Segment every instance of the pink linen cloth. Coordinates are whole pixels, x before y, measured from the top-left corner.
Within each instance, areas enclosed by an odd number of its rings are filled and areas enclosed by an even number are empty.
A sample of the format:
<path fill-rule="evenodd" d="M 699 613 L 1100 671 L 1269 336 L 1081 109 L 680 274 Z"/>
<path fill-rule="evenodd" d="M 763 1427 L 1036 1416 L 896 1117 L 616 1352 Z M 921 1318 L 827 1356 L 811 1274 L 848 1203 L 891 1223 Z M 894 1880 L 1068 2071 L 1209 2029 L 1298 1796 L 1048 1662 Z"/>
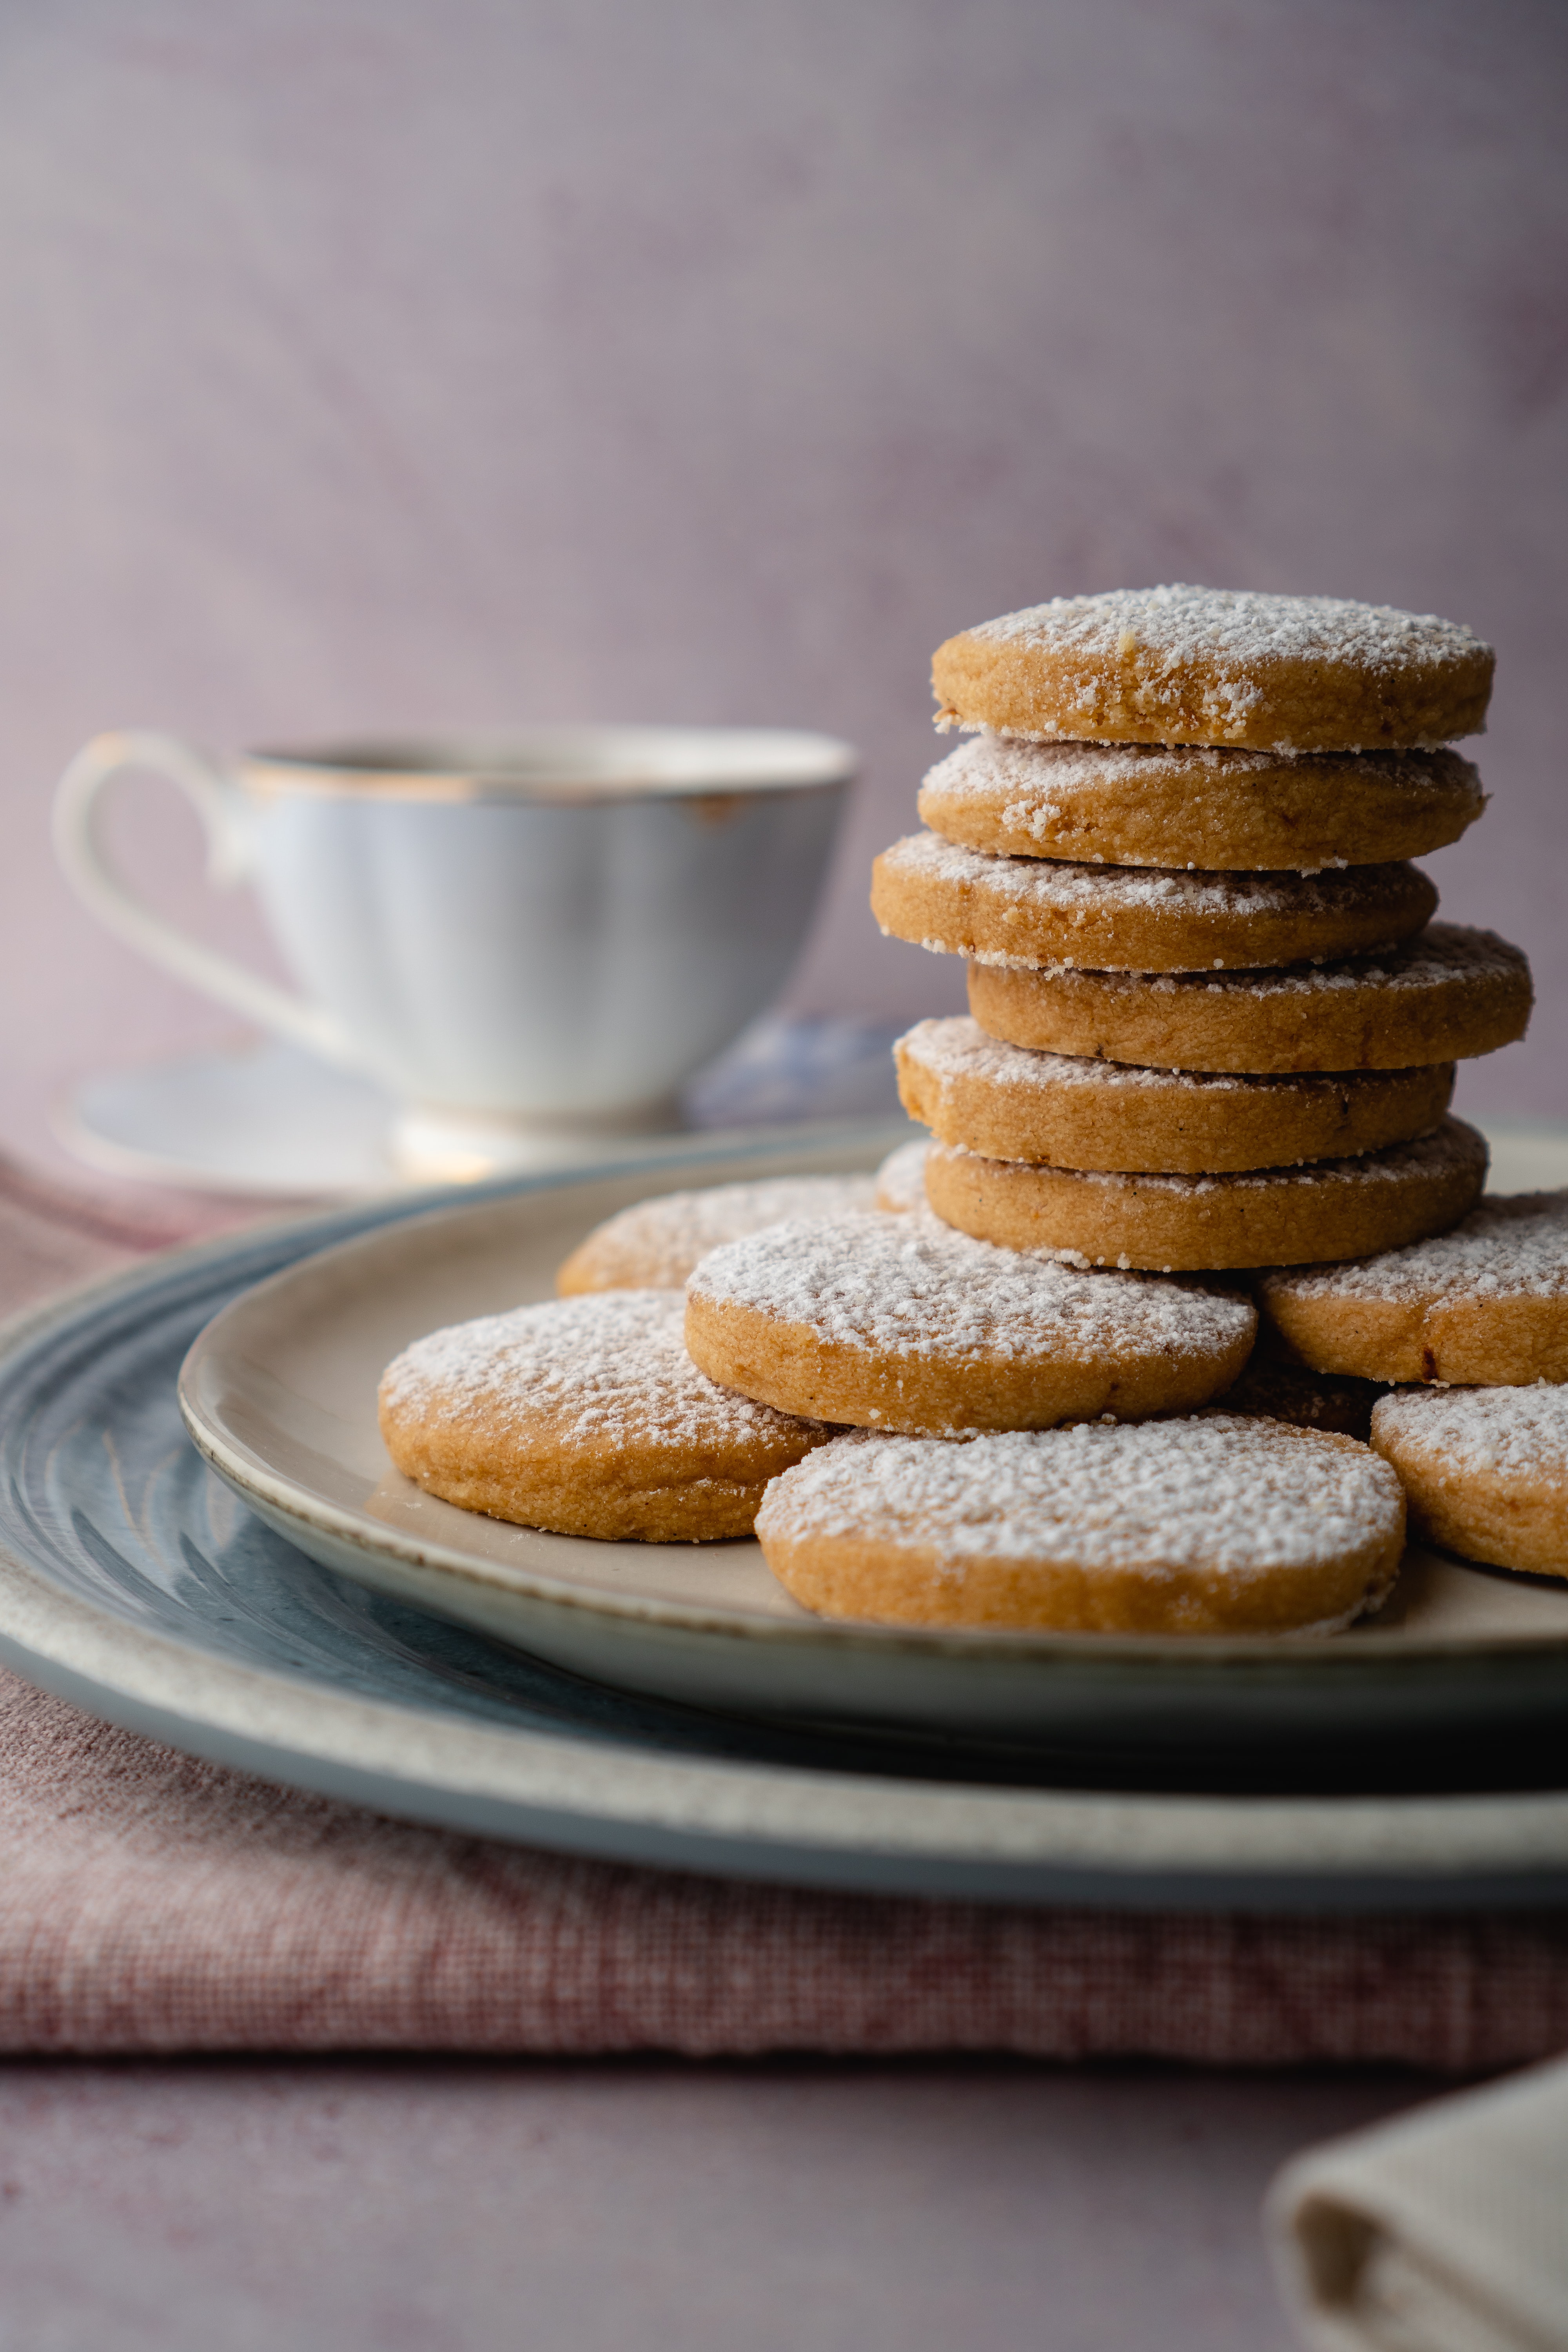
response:
<path fill-rule="evenodd" d="M 0 2051 L 15 2053 L 388 2050 L 552 2053 L 1003 2051 L 1057 2058 L 1139 2054 L 1229 2065 L 1363 2060 L 1466 2071 L 1522 2062 L 1568 2047 L 1568 1916 L 1321 1919 L 1100 1913 L 801 1891 L 561 1856 L 397 1822 L 188 1759 L 0 1675 Z M 169 1204 L 132 1212 L 69 1194 L 0 1164 L 0 1283 L 10 1308 L 223 1217 Z"/>

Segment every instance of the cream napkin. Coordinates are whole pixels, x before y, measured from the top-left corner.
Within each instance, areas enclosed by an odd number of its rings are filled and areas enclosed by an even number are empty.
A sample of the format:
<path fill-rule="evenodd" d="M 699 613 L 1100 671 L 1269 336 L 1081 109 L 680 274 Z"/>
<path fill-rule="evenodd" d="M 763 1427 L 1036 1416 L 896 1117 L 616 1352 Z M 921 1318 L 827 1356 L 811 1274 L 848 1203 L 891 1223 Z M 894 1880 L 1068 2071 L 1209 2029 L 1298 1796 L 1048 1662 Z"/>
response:
<path fill-rule="evenodd" d="M 1424 2107 L 1408 2117 L 1311 2150 L 1285 2168 L 1269 2192 L 1266 2219 L 1284 2295 L 1306 2343 L 1325 2352 L 1564 2352 L 1568 2345 L 1568 2062 L 1559 2062 Z"/>

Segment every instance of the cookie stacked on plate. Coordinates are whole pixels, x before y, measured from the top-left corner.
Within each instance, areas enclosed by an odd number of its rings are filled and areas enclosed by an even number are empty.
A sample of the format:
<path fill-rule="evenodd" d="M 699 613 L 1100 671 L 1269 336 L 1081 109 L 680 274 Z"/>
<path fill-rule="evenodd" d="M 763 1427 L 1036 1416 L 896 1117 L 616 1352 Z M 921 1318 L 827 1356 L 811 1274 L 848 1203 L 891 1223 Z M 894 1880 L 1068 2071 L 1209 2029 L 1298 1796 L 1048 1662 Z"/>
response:
<path fill-rule="evenodd" d="M 871 904 L 885 931 L 969 961 L 971 1018 L 920 1024 L 897 1048 L 905 1106 L 935 1132 L 925 1171 L 930 1205 L 970 1235 L 1123 1268 L 1214 1270 L 1348 1259 L 1446 1231 L 1473 1205 L 1486 1176 L 1482 1139 L 1446 1115 L 1457 1062 L 1522 1035 L 1531 1003 L 1526 959 L 1492 934 L 1433 922 L 1437 893 L 1411 860 L 1458 838 L 1485 807 L 1477 771 L 1447 745 L 1482 724 L 1493 669 L 1490 649 L 1454 624 L 1356 604 L 1173 587 L 1054 601 L 959 634 L 934 658 L 940 723 L 971 737 L 928 775 L 919 803 L 929 830 L 897 844 L 876 861 Z"/>
<path fill-rule="evenodd" d="M 1403 1426 L 1372 1450 L 1330 1419 L 1384 1381 L 1513 1378 L 1532 1348 L 1554 1381 L 1568 1372 L 1568 1203 L 1549 1248 L 1474 1206 L 1486 1173 L 1481 1138 L 1447 1116 L 1456 1061 L 1522 1034 L 1531 997 L 1524 957 L 1490 935 L 1433 923 L 1436 893 L 1408 860 L 1458 838 L 1485 805 L 1475 770 L 1446 745 L 1482 723 L 1492 656 L 1464 629 L 1365 605 L 1167 589 L 1043 605 L 953 638 L 935 659 L 942 721 L 973 736 L 926 779 L 925 832 L 879 859 L 872 902 L 886 930 L 969 960 L 972 1018 L 919 1024 L 898 1047 L 904 1101 L 937 1139 L 883 1166 L 874 1192 L 814 1179 L 640 1202 L 591 1234 L 561 1269 L 562 1297 L 417 1339 L 385 1374 L 382 1423 L 394 1461 L 436 1496 L 559 1532 L 667 1542 L 755 1531 L 779 1580 L 819 1613 L 908 1625 L 1167 1633 L 1331 1631 L 1379 1604 L 1397 1570 L 1405 1531 Z M 1260 1286 L 1277 1329 L 1272 1380 L 1320 1381 L 1304 1411 L 1244 1398 L 1258 1312 L 1227 1269 L 1310 1265 L 1321 1287 L 1279 1270 Z M 1414 1312 L 1447 1279 L 1452 1293 L 1510 1291 L 1511 1318 L 1489 1317 L 1479 1374 L 1473 1315 Z M 1552 1249 L 1552 1314 L 1531 1306 Z"/>
<path fill-rule="evenodd" d="M 1345 1265 L 1278 1270 L 1262 1276 L 1257 1291 L 1275 1344 L 1322 1381 L 1386 1384 L 1370 1412 L 1370 1442 L 1394 1467 L 1406 1491 L 1415 1529 L 1469 1559 L 1558 1578 L 1568 1575 L 1568 1192 L 1487 1198 L 1443 1235 Z"/>
<path fill-rule="evenodd" d="M 965 1236 L 928 1212 L 904 1146 L 871 1180 L 815 1178 L 738 1184 L 638 1202 L 593 1231 L 558 1270 L 559 1297 L 417 1338 L 389 1366 L 381 1384 L 381 1429 L 396 1466 L 440 1500 L 555 1533 L 668 1544 L 755 1532 L 779 1580 L 817 1613 L 907 1624 L 1165 1633 L 1333 1631 L 1380 1601 L 1397 1569 L 1405 1520 L 1399 1481 L 1363 1444 L 1252 1416 L 1195 1414 L 1233 1383 L 1253 1348 L 1258 1312 L 1238 1288 L 1074 1266 Z"/>

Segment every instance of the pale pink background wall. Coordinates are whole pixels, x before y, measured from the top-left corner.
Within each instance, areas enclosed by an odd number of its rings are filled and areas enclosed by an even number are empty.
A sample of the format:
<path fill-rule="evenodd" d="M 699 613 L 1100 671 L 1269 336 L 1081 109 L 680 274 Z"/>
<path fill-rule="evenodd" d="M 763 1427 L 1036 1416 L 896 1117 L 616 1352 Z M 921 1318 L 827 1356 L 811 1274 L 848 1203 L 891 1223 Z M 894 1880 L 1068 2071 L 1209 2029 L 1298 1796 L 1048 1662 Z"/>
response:
<path fill-rule="evenodd" d="M 910 1015 L 956 1002 L 952 967 L 879 940 L 863 908 L 868 855 L 903 824 L 928 758 L 926 657 L 951 628 L 1049 593 L 1174 578 L 1385 599 L 1463 618 L 1500 648 L 1494 726 L 1481 751 L 1497 802 L 1477 836 L 1436 863 L 1449 911 L 1503 929 L 1531 950 L 1545 1000 L 1531 1041 L 1470 1075 L 1472 1108 L 1567 1117 L 1564 759 L 1568 184 L 1562 155 L 1568 17 L 1548 0 L 59 0 L 0 11 L 0 984 L 10 1102 L 29 1103 L 72 1071 L 224 1032 L 227 1024 L 98 935 L 53 878 L 44 825 L 48 784 L 80 738 L 115 722 L 176 725 L 219 744 L 358 728 L 583 715 L 819 723 L 865 746 L 868 781 L 794 1002 Z M 134 830 L 172 904 L 201 896 L 184 822 L 148 803 Z"/>

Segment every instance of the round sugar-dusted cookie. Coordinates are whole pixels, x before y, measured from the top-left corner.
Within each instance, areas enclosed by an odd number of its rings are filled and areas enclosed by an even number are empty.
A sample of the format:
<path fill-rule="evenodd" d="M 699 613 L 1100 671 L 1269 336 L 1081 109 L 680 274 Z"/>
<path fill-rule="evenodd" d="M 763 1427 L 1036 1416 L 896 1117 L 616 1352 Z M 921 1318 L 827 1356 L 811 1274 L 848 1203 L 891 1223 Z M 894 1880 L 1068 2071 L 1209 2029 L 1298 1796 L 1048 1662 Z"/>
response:
<path fill-rule="evenodd" d="M 972 963 L 968 985 L 972 1015 L 994 1036 L 1036 1049 L 1160 1067 L 1261 1074 L 1394 1068 L 1441 1064 L 1493 1051 L 1524 1035 L 1533 1002 L 1529 965 L 1522 952 L 1490 932 L 1436 923 L 1391 954 L 1310 967 L 1205 975 L 1010 970 Z"/>
<path fill-rule="evenodd" d="M 1484 1198 L 1460 1223 L 1440 1235 L 1332 1267 L 1270 1272 L 1258 1284 L 1258 1297 L 1268 1316 L 1305 1362 L 1321 1370 L 1392 1382 L 1438 1381 L 1456 1386 L 1523 1386 L 1536 1381 L 1568 1382 L 1568 1192 Z"/>
<path fill-rule="evenodd" d="M 596 1226 L 557 1270 L 556 1289 L 563 1296 L 620 1288 L 680 1288 L 695 1265 L 715 1245 L 786 1218 L 865 1213 L 876 1203 L 876 1179 L 858 1176 L 811 1176 L 758 1181 L 668 1193 L 634 1204 Z"/>
<path fill-rule="evenodd" d="M 1568 1386 L 1551 1384 L 1512 1388 L 1401 1389 L 1384 1397 L 1373 1411 L 1372 1445 L 1395 1470 L 1406 1492 L 1413 1532 L 1478 1561 L 1539 1575 L 1568 1577 Z"/>
<path fill-rule="evenodd" d="M 927 1206 L 924 1187 L 924 1169 L 928 1142 L 922 1139 L 898 1147 L 882 1161 L 876 1173 L 875 1206 L 883 1213 L 899 1214 L 925 1212 Z"/>
<path fill-rule="evenodd" d="M 1418 857 L 1457 839 L 1482 812 L 1487 798 L 1475 766 L 1449 750 L 1304 755 L 1161 744 L 1034 743 L 986 732 L 963 743 L 926 774 L 918 803 L 923 823 L 950 840 L 986 853 L 1158 867 L 1314 871 Z"/>
<path fill-rule="evenodd" d="M 909 1114 L 931 1127 L 940 1140 L 993 1159 L 1043 1163 L 1077 1170 L 1209 1173 L 1286 1165 L 1376 1150 L 1433 1129 L 1447 1111 L 1453 1087 L 1454 1066 L 1333 1075 L 1250 1076 L 1184 1072 L 1037 1052 L 993 1039 L 971 1018 L 921 1022 L 895 1045 L 900 1095 Z"/>
<path fill-rule="evenodd" d="M 758 1515 L 756 1531 L 771 1570 L 800 1602 L 824 1615 L 902 1624 L 1166 1634 L 1333 1633 L 1382 1601 L 1398 1572 L 1405 1511 L 1398 1481 L 1367 1447 L 1349 1439 L 1218 1412 L 1131 1426 L 1097 1423 L 959 1442 L 861 1434 L 838 1438 L 773 1483 Z"/>
<path fill-rule="evenodd" d="M 874 861 L 871 908 L 883 932 L 930 949 L 1003 967 L 1077 966 L 1099 971 L 1173 972 L 1265 967 L 1346 956 L 1397 944 L 1422 929 L 1436 908 L 1436 891 L 1426 875 L 1407 863 L 1354 867 L 1315 875 L 1191 872 L 987 856 L 928 833 L 904 838 Z"/>
<path fill-rule="evenodd" d="M 711 1379 L 787 1412 L 829 1421 L 919 1433 L 1042 1427 L 1068 1418 L 1107 1412 L 1124 1419 L 1204 1403 L 1236 1378 L 1254 1340 L 1257 1311 L 1241 1297 L 1173 1283 L 1075 1271 L 1045 1257 L 991 1246 L 944 1228 L 935 1218 L 876 1215 L 828 1224 L 784 1223 L 714 1251 L 688 1282 L 687 1349 Z"/>
<path fill-rule="evenodd" d="M 1166 1271 L 1237 1269 L 1349 1258 L 1444 1231 L 1471 1208 L 1485 1181 L 1488 1147 L 1475 1129 L 1449 1117 L 1428 1136 L 1377 1152 L 1283 1168 L 1216 1175 L 1104 1173 L 992 1160 L 939 1141 L 931 1145 L 926 1166 L 927 1199 L 938 1216 L 966 1234 L 1018 1250 L 1052 1250 L 1082 1264 Z"/>
<path fill-rule="evenodd" d="M 746 1535 L 767 1481 L 835 1433 L 715 1385 L 689 1360 L 683 1339 L 684 1299 L 679 1292 L 627 1290 L 546 1302 L 436 1331 L 412 1344 L 386 1369 L 379 1396 L 382 1435 L 395 1466 L 430 1493 L 469 1510 L 573 1536 L 652 1541 L 698 1540 Z"/>
<path fill-rule="evenodd" d="M 1180 584 L 1051 600 L 963 631 L 938 648 L 931 670 L 941 725 L 963 724 L 1039 739 L 1237 746 L 1290 752 L 1433 746 L 1481 730 L 1490 692 L 1493 651 L 1468 629 L 1439 618 L 1342 600 L 1220 591 Z"/>

